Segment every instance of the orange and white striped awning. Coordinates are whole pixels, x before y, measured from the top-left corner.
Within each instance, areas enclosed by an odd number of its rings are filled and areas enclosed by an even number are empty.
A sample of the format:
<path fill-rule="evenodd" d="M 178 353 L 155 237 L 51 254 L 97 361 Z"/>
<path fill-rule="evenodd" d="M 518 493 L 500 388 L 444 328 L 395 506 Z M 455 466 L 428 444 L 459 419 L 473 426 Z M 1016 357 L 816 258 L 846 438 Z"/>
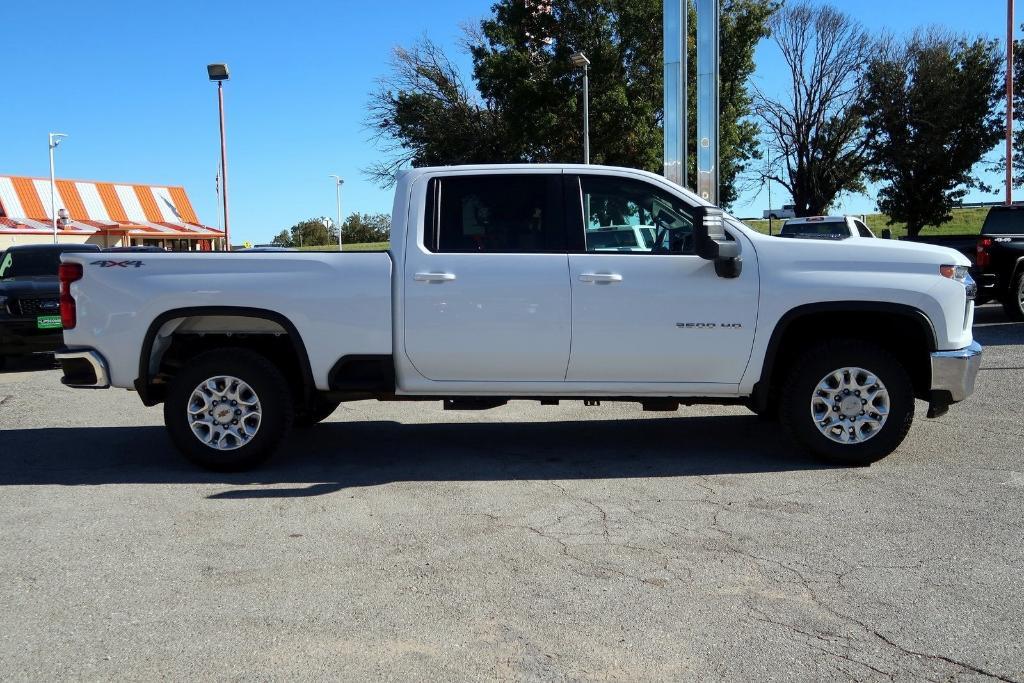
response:
<path fill-rule="evenodd" d="M 223 232 L 200 223 L 183 187 L 82 181 L 58 179 L 55 184 L 54 202 L 58 214 L 63 209 L 67 211 L 69 219 L 62 232 L 66 234 L 80 234 L 84 232 L 119 232 L 137 236 L 212 238 L 223 237 Z M 0 232 L 34 232 L 51 230 L 51 184 L 49 179 L 0 175 Z"/>

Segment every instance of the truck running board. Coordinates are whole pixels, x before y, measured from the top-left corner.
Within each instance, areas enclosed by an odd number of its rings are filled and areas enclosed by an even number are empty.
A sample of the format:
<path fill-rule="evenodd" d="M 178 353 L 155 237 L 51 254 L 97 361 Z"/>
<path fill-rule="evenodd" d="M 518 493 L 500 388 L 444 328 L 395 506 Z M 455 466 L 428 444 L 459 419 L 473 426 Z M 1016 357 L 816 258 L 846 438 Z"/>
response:
<path fill-rule="evenodd" d="M 462 411 L 485 410 L 500 407 L 508 403 L 508 399 L 486 398 L 453 398 L 443 400 L 444 410 Z"/>

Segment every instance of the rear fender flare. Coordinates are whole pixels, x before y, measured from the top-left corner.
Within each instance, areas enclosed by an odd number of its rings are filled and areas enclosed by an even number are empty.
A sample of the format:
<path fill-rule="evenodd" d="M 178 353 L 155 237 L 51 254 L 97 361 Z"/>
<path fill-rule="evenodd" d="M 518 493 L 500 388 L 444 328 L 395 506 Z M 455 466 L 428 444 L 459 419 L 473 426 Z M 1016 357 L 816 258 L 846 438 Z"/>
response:
<path fill-rule="evenodd" d="M 153 380 L 150 371 L 150 362 L 155 341 L 160 330 L 167 323 L 176 319 L 203 316 L 225 316 L 255 318 L 266 320 L 280 325 L 286 332 L 299 361 L 302 374 L 303 395 L 307 396 L 314 390 L 315 385 L 307 351 L 298 329 L 287 317 L 274 311 L 259 308 L 224 306 L 204 306 L 202 307 L 189 307 L 170 310 L 160 314 L 151 322 L 145 335 L 140 353 L 138 375 L 134 383 L 136 389 L 145 405 L 154 405 L 157 401 L 153 399 L 150 389 Z"/>

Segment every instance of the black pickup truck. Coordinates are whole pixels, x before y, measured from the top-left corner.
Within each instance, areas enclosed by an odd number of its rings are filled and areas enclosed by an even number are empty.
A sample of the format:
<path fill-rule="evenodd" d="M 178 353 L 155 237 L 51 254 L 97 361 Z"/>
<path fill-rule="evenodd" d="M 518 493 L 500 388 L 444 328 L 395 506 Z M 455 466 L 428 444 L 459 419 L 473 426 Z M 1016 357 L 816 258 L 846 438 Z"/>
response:
<path fill-rule="evenodd" d="M 1009 316 L 1015 320 L 1024 321 L 1024 205 L 994 206 L 987 216 L 976 245 L 974 276 L 979 286 L 978 301 L 1000 300 Z"/>
<path fill-rule="evenodd" d="M 61 253 L 101 251 L 97 245 L 32 245 L 12 246 L 0 255 L 0 368 L 6 363 L 7 357 L 54 350 L 62 344 L 62 329 L 59 304 L 59 283 L 57 274 Z"/>
<path fill-rule="evenodd" d="M 902 238 L 905 240 L 948 247 L 964 253 L 974 264 L 970 273 L 978 285 L 977 305 L 996 300 L 1002 302 L 1007 313 L 1014 320 L 1024 320 L 1024 205 L 992 206 L 978 235 L 920 236 Z"/>

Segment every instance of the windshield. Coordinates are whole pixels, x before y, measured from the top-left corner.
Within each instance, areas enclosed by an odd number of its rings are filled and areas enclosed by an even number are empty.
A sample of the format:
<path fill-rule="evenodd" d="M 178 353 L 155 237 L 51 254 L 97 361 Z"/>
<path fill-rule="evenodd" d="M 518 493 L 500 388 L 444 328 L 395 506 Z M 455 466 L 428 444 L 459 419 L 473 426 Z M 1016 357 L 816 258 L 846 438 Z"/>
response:
<path fill-rule="evenodd" d="M 982 234 L 989 235 L 1001 235 L 1024 234 L 1024 206 L 1020 209 L 1014 208 L 994 208 L 989 211 L 982 230 Z"/>
<path fill-rule="evenodd" d="M 86 249 L 67 249 L 21 250 L 9 249 L 0 258 L 0 279 L 42 276 L 57 276 L 61 253 L 66 253 L 78 251 L 90 251 Z"/>

